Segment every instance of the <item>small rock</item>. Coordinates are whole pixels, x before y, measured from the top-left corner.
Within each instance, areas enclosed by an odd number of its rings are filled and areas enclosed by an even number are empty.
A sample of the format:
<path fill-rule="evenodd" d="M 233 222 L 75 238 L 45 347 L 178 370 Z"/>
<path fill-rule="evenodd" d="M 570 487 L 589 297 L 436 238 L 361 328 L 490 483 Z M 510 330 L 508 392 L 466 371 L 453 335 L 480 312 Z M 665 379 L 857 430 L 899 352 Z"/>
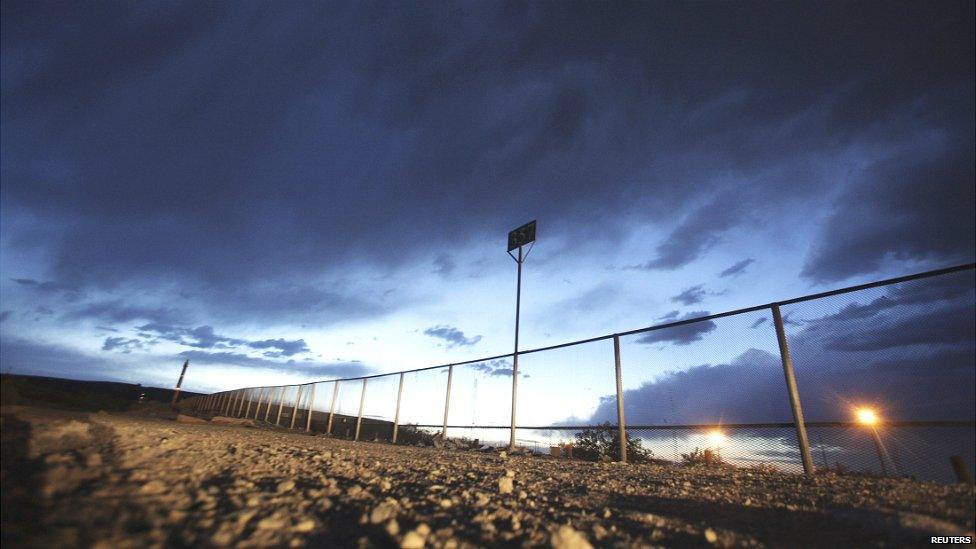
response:
<path fill-rule="evenodd" d="M 502 494 L 511 494 L 514 490 L 514 484 L 512 478 L 507 476 L 499 478 L 498 482 L 499 492 Z"/>
<path fill-rule="evenodd" d="M 550 539 L 551 546 L 555 549 L 592 549 L 592 545 L 587 540 L 585 536 L 568 525 L 562 525 L 557 531 L 553 533 Z"/>
<path fill-rule="evenodd" d="M 400 547 L 402 549 L 423 549 L 425 545 L 425 538 L 415 531 L 411 531 L 406 534 L 401 542 Z"/>
<path fill-rule="evenodd" d="M 704 531 L 704 536 L 707 542 L 711 544 L 715 544 L 719 538 L 713 529 L 709 528 Z"/>
<path fill-rule="evenodd" d="M 281 493 L 290 491 L 295 488 L 295 482 L 289 479 L 278 483 L 277 488 L 277 493 Z"/>
<path fill-rule="evenodd" d="M 301 533 L 306 533 L 310 532 L 315 529 L 316 524 L 314 520 L 310 518 L 306 518 L 294 526 L 294 531 Z"/>
<path fill-rule="evenodd" d="M 516 477 L 515 476 L 515 472 L 512 470 L 506 470 L 505 475 L 506 476 L 512 478 Z"/>
<path fill-rule="evenodd" d="M 390 519 L 385 525 L 384 530 L 391 536 L 397 536 L 400 530 L 398 522 L 394 519 Z"/>
<path fill-rule="evenodd" d="M 390 519 L 395 517 L 397 512 L 397 508 L 395 504 L 390 502 L 384 502 L 375 507 L 370 514 L 370 522 L 373 524 L 379 524 L 385 522 Z"/>
<path fill-rule="evenodd" d="M 259 521 L 256 526 L 258 530 L 276 530 L 284 528 L 287 524 L 286 521 L 279 517 L 271 516 L 272 517 L 267 517 Z"/>
<path fill-rule="evenodd" d="M 450 508 L 453 504 L 452 500 L 448 499 L 444 499 L 439 502 L 439 506 L 442 508 L 446 509 Z"/>
<path fill-rule="evenodd" d="M 141 486 L 139 490 L 142 494 L 156 495 L 164 493 L 168 490 L 166 484 L 159 480 L 153 480 Z"/>

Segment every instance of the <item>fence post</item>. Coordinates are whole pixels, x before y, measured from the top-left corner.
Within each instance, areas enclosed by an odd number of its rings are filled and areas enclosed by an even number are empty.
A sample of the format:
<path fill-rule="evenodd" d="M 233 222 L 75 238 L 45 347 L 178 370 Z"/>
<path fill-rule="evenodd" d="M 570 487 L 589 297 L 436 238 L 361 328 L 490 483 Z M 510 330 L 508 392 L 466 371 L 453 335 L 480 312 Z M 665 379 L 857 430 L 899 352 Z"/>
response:
<path fill-rule="evenodd" d="M 222 395 L 218 411 L 224 416 L 228 416 L 231 391 L 225 391 Z"/>
<path fill-rule="evenodd" d="M 615 366 L 616 390 L 617 401 L 618 433 L 620 447 L 619 458 L 622 463 L 627 463 L 627 443 L 623 393 L 622 381 L 620 343 L 619 336 L 615 334 L 613 337 Z"/>
<path fill-rule="evenodd" d="M 255 408 L 255 414 L 254 419 L 257 420 L 259 416 L 260 411 L 260 407 L 264 400 L 265 396 L 266 388 L 261 388 L 258 393 L 258 397 L 257 404 Z"/>
<path fill-rule="evenodd" d="M 394 422 L 392 438 L 392 444 L 396 444 L 397 441 L 400 411 L 400 407 L 404 380 L 404 374 L 402 371 L 399 376 L 399 384 L 397 400 L 396 405 Z"/>
<path fill-rule="evenodd" d="M 235 416 L 241 418 L 244 407 L 244 403 L 247 397 L 247 389 L 243 389 L 239 391 L 240 395 L 238 408 Z"/>
<path fill-rule="evenodd" d="M 247 389 L 247 405 L 243 417 L 246 418 L 249 416 L 250 410 L 253 403 L 254 397 L 255 389 Z"/>
<path fill-rule="evenodd" d="M 364 403 L 368 378 L 363 378 L 363 383 L 357 421 L 354 440 L 357 441 L 359 440 L 363 413 Z"/>
<path fill-rule="evenodd" d="M 453 365 L 449 365 L 448 375 L 445 404 L 443 424 L 441 435 L 442 439 L 447 439 L 447 430 L 450 401 L 452 383 L 453 373 Z"/>
<path fill-rule="evenodd" d="M 284 398 L 286 387 L 282 386 L 279 392 L 279 404 L 276 419 L 275 426 L 280 426 L 280 422 L 283 410 Z"/>
<path fill-rule="evenodd" d="M 294 429 L 296 418 L 297 420 L 297 414 L 301 400 L 302 395 L 304 387 L 304 385 L 298 385 L 298 392 L 296 396 L 296 400 L 292 408 L 292 412 L 290 425 L 289 429 Z"/>
<path fill-rule="evenodd" d="M 269 391 L 268 402 L 265 413 L 264 422 L 268 423 L 270 415 L 270 411 L 272 407 L 273 403 L 273 399 L 272 395 L 274 392 L 274 388 L 269 386 Z"/>
<path fill-rule="evenodd" d="M 331 436 L 334 414 L 339 387 L 340 381 L 334 381 L 334 387 L 331 404 L 330 405 L 330 410 L 327 427 L 327 435 Z"/>
<path fill-rule="evenodd" d="M 797 434 L 798 442 L 805 474 L 812 475 L 815 471 L 812 459 L 795 376 L 782 316 L 779 305 L 774 303 L 771 308 L 788 391 Z"/>
<path fill-rule="evenodd" d="M 313 383 L 310 388 L 308 399 L 308 405 L 306 423 L 306 432 L 309 432 L 312 419 L 312 415 L 313 411 L 315 390 L 315 384 Z"/>

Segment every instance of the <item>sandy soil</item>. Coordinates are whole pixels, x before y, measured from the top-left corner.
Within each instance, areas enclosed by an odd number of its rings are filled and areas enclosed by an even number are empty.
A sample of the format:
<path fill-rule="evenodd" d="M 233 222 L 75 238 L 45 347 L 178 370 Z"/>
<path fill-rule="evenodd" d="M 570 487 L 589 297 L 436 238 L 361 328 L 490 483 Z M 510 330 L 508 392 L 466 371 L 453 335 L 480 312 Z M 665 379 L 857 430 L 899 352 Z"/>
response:
<path fill-rule="evenodd" d="M 4 547 L 285 546 L 398 546 L 402 547 L 531 546 L 577 547 L 600 546 L 821 546 L 928 545 L 930 535 L 973 535 L 974 488 L 902 480 L 818 475 L 812 478 L 761 470 L 701 469 L 675 466 L 574 462 L 542 457 L 351 442 L 272 429 L 208 422 L 189 424 L 143 414 L 88 414 L 9 406 L 2 410 L 2 532 Z"/>

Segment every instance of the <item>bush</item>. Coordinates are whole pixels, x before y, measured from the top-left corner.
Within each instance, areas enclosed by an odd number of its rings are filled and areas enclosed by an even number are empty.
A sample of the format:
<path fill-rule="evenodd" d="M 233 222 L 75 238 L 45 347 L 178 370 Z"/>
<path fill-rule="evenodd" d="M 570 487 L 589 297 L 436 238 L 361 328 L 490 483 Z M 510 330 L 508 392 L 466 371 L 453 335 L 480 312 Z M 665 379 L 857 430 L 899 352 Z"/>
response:
<path fill-rule="evenodd" d="M 697 466 L 715 467 L 727 465 L 722 459 L 718 451 L 707 448 L 703 450 L 697 447 L 691 453 L 685 454 L 681 454 L 683 464 L 689 466 Z"/>
<path fill-rule="evenodd" d="M 619 439 L 616 428 L 607 421 L 598 427 L 585 429 L 576 434 L 573 452 L 574 457 L 585 460 L 596 461 L 603 459 L 615 460 L 619 459 L 620 449 Z M 649 449 L 644 449 L 640 440 L 631 437 L 630 433 L 626 433 L 627 453 L 628 461 L 637 463 L 650 461 L 654 456 Z"/>

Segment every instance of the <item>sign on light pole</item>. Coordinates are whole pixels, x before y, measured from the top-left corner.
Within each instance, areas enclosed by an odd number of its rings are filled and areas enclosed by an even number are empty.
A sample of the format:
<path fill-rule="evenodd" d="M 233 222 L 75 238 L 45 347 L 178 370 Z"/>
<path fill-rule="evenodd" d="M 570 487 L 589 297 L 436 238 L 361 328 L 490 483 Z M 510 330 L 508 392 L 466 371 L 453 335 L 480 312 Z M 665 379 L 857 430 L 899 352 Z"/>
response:
<path fill-rule="evenodd" d="M 508 242 L 507 253 L 517 262 L 517 283 L 514 350 L 512 376 L 512 400 L 510 442 L 510 449 L 515 449 L 517 397 L 518 373 L 518 349 L 520 304 L 522 265 L 531 248 L 523 254 L 523 247 L 532 243 L 536 240 L 536 221 L 534 220 L 513 230 L 508 233 Z M 518 250 L 517 256 L 511 252 L 516 249 Z"/>

